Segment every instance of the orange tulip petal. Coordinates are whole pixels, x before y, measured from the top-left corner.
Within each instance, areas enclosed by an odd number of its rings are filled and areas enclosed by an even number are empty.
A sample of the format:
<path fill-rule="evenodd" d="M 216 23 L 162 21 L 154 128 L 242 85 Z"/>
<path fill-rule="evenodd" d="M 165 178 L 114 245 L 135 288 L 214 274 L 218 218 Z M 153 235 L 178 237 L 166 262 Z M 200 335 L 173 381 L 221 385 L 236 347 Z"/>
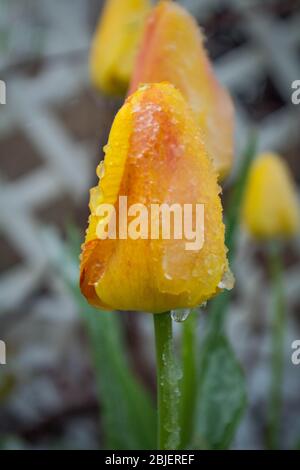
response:
<path fill-rule="evenodd" d="M 97 211 L 92 203 L 95 214 L 91 214 L 91 225 L 87 232 L 87 241 L 83 248 L 82 269 L 84 285 L 93 286 L 92 302 L 97 295 L 103 305 L 122 310 L 139 310 L 157 313 L 176 308 L 197 306 L 215 294 L 227 268 L 226 249 L 224 243 L 224 228 L 216 174 L 205 149 L 199 129 L 191 112 L 181 94 L 172 85 L 164 83 L 145 86 L 129 97 L 115 119 L 106 150 L 104 165 L 104 174 L 99 183 L 100 200 L 112 200 L 118 210 L 117 201 L 120 196 L 126 196 L 128 205 L 142 204 L 150 210 L 151 204 L 194 204 L 204 204 L 205 240 L 202 249 L 186 250 L 187 238 L 175 239 L 132 239 L 101 240 L 97 238 Z M 83 294 L 91 301 L 91 291 L 82 288 Z"/>
<path fill-rule="evenodd" d="M 221 180 L 227 175 L 232 166 L 233 150 L 234 112 L 231 99 L 227 91 L 220 85 L 213 71 L 204 46 L 201 32 L 192 16 L 181 7 L 173 2 L 160 2 L 149 18 L 135 66 L 130 88 L 130 93 L 136 90 L 140 84 L 156 82 L 168 81 L 176 86 L 187 100 L 194 111 L 197 121 L 204 132 L 205 143 L 208 152 L 212 159 Z"/>

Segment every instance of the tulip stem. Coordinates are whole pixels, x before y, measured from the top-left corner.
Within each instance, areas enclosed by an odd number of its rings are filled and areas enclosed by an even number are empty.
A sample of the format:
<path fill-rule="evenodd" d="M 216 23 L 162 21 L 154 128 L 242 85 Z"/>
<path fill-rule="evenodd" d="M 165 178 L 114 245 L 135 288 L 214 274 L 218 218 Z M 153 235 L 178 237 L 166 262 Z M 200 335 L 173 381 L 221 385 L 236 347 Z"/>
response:
<path fill-rule="evenodd" d="M 174 450 L 178 447 L 180 438 L 179 417 L 179 388 L 178 384 L 179 376 L 179 370 L 177 362 L 175 358 L 174 352 L 171 314 L 169 312 L 160 314 L 154 314 L 154 324 L 156 351 L 157 373 L 157 395 L 158 417 L 158 450 Z"/>
<path fill-rule="evenodd" d="M 271 378 L 269 400 L 267 435 L 267 444 L 270 449 L 278 449 L 279 441 L 279 435 L 282 407 L 282 387 L 284 364 L 284 341 L 285 319 L 285 306 L 284 295 L 280 246 L 276 241 L 269 244 L 269 263 L 273 301 L 272 309 L 273 313 L 271 331 L 272 342 L 271 365 Z"/>

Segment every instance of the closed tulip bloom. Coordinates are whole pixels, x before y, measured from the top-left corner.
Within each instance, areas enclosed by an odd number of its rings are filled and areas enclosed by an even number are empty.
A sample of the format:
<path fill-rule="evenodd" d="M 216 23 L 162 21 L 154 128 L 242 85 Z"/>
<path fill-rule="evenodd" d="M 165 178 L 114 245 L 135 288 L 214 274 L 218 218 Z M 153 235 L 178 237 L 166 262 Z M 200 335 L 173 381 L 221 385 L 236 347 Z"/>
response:
<path fill-rule="evenodd" d="M 90 55 L 90 70 L 91 80 L 94 86 L 105 93 L 112 94 L 122 94 L 126 93 L 131 75 L 139 40 L 140 40 L 146 16 L 150 7 L 150 0 L 107 0 L 93 39 Z"/>
<path fill-rule="evenodd" d="M 221 86 L 214 73 L 205 49 L 203 36 L 194 18 L 180 6 L 172 2 L 162 1 L 155 7 L 147 22 L 137 58 L 130 87 L 130 92 L 134 92 L 141 83 L 168 81 L 175 85 L 182 93 L 194 111 L 196 119 L 204 134 L 206 148 L 215 165 L 220 181 L 228 174 L 232 166 L 233 155 L 234 111 L 231 98 L 227 91 Z"/>
<path fill-rule="evenodd" d="M 285 162 L 280 156 L 273 153 L 263 153 L 255 160 L 250 171 L 246 188 L 243 209 L 243 217 L 244 223 L 250 234 L 254 237 L 263 239 L 267 239 L 294 236 L 299 230 L 299 213 L 300 209 L 297 197 L 296 189 L 289 170 Z"/>
<path fill-rule="evenodd" d="M 205 149 L 201 135 L 192 113 L 181 93 L 168 83 L 144 85 L 128 98 L 115 118 L 105 150 L 105 159 L 98 169 L 99 184 L 91 190 L 89 223 L 81 258 L 81 289 L 88 301 L 94 305 L 108 309 L 131 310 L 159 313 L 172 309 L 197 306 L 217 293 L 223 286 L 222 282 L 228 270 L 221 205 L 216 173 Z M 152 205 L 192 205 L 194 216 L 196 204 L 204 204 L 204 244 L 191 249 L 186 249 L 187 238 L 185 234 L 177 239 L 173 236 L 166 240 L 161 234 L 156 238 L 149 235 L 150 229 L 144 237 L 134 239 L 130 237 L 102 238 L 104 226 L 98 211 L 102 203 L 113 204 L 117 209 L 121 196 L 126 197 L 128 208 L 140 203 L 151 212 Z M 159 221 L 159 217 L 151 214 L 150 228 Z M 172 217 L 171 234 L 175 232 L 175 223 Z"/>

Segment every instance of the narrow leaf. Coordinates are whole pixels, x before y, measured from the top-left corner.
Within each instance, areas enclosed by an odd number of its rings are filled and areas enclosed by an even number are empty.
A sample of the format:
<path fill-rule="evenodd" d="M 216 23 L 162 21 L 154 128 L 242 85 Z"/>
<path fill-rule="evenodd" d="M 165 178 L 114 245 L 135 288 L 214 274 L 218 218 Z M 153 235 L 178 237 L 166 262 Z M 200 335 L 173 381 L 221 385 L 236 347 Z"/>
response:
<path fill-rule="evenodd" d="M 234 353 L 225 336 L 221 335 L 217 335 L 207 341 L 203 346 L 201 361 L 201 366 L 197 415 L 197 427 L 196 431 L 197 441 L 205 444 L 206 448 L 217 449 L 224 449 L 228 448 L 234 436 L 241 417 L 246 405 L 246 394 L 245 383 L 243 373 Z"/>

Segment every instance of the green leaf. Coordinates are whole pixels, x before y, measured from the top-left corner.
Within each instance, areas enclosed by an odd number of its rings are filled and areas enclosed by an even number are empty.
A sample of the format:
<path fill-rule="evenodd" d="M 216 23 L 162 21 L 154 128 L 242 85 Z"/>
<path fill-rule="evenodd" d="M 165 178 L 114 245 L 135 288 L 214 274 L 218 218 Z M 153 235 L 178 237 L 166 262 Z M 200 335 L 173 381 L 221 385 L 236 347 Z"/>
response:
<path fill-rule="evenodd" d="M 228 448 L 234 436 L 246 405 L 246 393 L 245 382 L 242 370 L 233 351 L 224 335 L 216 335 L 204 343 L 201 358 L 200 379 L 198 401 L 196 431 L 196 442 L 200 443 L 210 449 L 224 449 Z"/>
<path fill-rule="evenodd" d="M 87 306 L 84 310 L 84 316 L 88 329 L 91 345 L 91 351 L 93 357 L 100 400 L 102 408 L 101 413 L 106 440 L 106 447 L 110 449 L 154 449 L 156 444 L 156 416 L 153 404 L 130 370 L 121 328 L 119 314 L 112 312 L 103 312 Z"/>

